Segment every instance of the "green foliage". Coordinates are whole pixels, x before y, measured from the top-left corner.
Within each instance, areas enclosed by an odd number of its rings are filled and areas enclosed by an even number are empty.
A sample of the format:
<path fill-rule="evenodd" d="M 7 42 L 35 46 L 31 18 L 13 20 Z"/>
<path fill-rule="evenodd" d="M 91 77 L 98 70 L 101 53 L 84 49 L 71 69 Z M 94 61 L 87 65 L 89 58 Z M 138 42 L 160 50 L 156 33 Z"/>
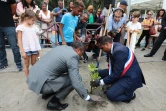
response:
<path fill-rule="evenodd" d="M 104 6 L 104 0 L 81 0 L 83 1 L 85 5 L 85 8 L 86 10 L 89 5 L 93 5 L 95 10 L 97 10 L 99 8 L 103 8 Z M 58 7 L 58 0 L 49 0 L 49 3 L 52 8 Z M 65 4 L 65 8 L 67 8 L 70 1 L 74 1 L 73 2 L 76 0 L 64 0 Z M 40 5 L 43 0 L 35 0 L 38 6 L 40 6 Z"/>
<path fill-rule="evenodd" d="M 97 69 L 93 63 L 91 64 L 90 65 L 89 63 L 88 68 L 90 72 L 91 81 L 93 81 L 97 79 L 98 79 L 102 78 L 100 77 L 98 71 L 98 67 Z M 93 87 L 91 86 L 90 94 L 92 94 L 92 91 L 97 88 L 95 87 Z"/>
<path fill-rule="evenodd" d="M 98 67 L 97 69 L 93 63 L 88 65 L 88 69 L 90 70 L 91 81 L 93 81 L 97 79 L 98 79 L 102 78 L 100 77 L 98 71 Z"/>

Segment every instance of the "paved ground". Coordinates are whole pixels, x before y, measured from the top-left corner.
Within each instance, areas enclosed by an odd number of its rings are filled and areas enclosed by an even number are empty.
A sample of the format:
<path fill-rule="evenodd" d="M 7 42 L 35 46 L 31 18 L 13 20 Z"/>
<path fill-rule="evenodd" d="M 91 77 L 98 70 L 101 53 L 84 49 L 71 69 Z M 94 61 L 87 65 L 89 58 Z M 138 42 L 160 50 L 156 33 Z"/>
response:
<path fill-rule="evenodd" d="M 162 57 L 166 46 L 162 46 L 155 56 L 151 58 L 144 58 L 143 55 L 148 53 L 151 51 L 148 49 L 144 50 L 146 51 L 141 51 L 140 52 L 141 48 L 136 49 L 135 53 L 138 60 L 143 71 L 147 84 L 148 85 L 141 88 L 136 91 L 137 98 L 135 100 L 128 104 L 123 103 L 119 102 L 118 103 L 110 102 L 106 99 L 105 95 L 101 92 L 99 93 L 105 100 L 104 104 L 99 105 L 99 104 L 95 105 L 85 101 L 81 99 L 75 91 L 74 91 L 63 101 L 69 103 L 69 107 L 64 111 L 166 111 L 166 86 L 166 62 L 161 60 Z M 8 60 L 9 62 L 9 66 L 7 69 L 0 71 L 0 111 L 47 111 L 46 107 L 47 103 L 48 100 L 42 100 L 40 95 L 37 95 L 28 89 L 25 76 L 23 72 L 17 72 L 16 66 L 15 65 L 13 61 L 13 57 L 11 49 L 7 49 Z M 89 72 L 87 69 L 87 64 L 89 64 L 93 62 L 95 63 L 91 58 L 89 52 L 88 54 L 90 59 L 89 59 L 88 63 L 85 64 L 81 62 L 80 65 L 80 72 L 83 78 L 83 80 L 84 84 L 87 89 L 90 89 L 89 82 Z M 105 57 L 102 57 L 100 62 L 101 68 L 105 68 L 106 64 L 105 61 Z M 51 49 L 42 49 L 41 54 L 42 55 L 43 55 L 49 51 Z"/>

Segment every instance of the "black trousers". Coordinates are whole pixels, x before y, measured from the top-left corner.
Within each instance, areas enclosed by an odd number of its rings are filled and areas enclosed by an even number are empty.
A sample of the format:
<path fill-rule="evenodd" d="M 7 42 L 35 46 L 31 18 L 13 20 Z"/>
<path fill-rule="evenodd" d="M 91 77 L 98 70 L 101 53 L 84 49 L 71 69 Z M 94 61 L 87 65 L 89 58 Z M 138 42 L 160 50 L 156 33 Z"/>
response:
<path fill-rule="evenodd" d="M 153 55 L 156 53 L 166 38 L 166 30 L 162 30 L 158 38 L 151 51 L 150 54 Z M 166 50 L 165 48 L 164 57 L 166 57 Z M 165 31 L 165 32 L 164 33 L 164 31 Z"/>
<path fill-rule="evenodd" d="M 140 46 L 140 44 L 141 40 L 145 37 L 143 36 L 147 37 L 145 39 L 146 41 L 144 42 L 146 42 L 144 47 L 146 48 L 148 44 L 148 41 L 150 37 L 149 30 L 143 30 L 143 31 L 136 45 L 136 46 Z"/>

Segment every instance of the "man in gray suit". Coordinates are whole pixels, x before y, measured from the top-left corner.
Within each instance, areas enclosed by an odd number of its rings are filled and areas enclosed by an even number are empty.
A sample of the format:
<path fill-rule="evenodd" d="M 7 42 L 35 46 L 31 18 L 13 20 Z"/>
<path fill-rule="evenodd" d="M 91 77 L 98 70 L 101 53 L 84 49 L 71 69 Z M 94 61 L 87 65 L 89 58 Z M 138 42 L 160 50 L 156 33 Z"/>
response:
<path fill-rule="evenodd" d="M 50 51 L 44 56 L 31 68 L 29 75 L 27 79 L 27 82 L 29 86 L 29 89 L 37 93 L 38 94 L 45 94 L 49 95 L 50 94 L 54 94 L 54 95 L 47 105 L 47 109 L 54 110 L 61 110 L 65 109 L 68 105 L 66 102 L 66 104 L 62 104 L 61 105 L 60 100 L 66 98 L 69 93 L 74 89 L 75 89 L 80 96 L 85 100 L 90 101 L 100 101 L 101 97 L 93 95 L 89 96 L 87 92 L 82 83 L 82 79 L 80 74 L 79 73 L 79 56 L 83 56 L 82 55 L 84 51 L 84 45 L 80 42 L 73 42 L 72 47 L 68 46 L 59 46 L 55 48 Z"/>

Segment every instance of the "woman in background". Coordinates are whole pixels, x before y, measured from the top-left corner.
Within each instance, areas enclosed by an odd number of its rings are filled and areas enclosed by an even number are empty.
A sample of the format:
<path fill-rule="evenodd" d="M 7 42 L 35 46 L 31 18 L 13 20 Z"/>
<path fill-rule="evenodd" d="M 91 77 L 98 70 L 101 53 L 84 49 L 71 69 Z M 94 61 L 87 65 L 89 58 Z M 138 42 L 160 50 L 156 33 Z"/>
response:
<path fill-rule="evenodd" d="M 87 9 L 87 10 L 89 14 L 89 18 L 88 23 L 93 24 L 95 21 L 94 9 L 93 5 L 89 5 Z"/>
<path fill-rule="evenodd" d="M 156 42 L 160 33 L 161 27 L 162 27 L 161 24 L 162 18 L 164 15 L 165 14 L 165 10 L 164 9 L 160 9 L 157 13 L 156 17 L 154 18 L 154 22 L 156 33 L 156 34 L 151 36 L 148 43 L 148 48 L 151 49 L 150 45 L 152 41 L 153 37 L 155 37 L 155 42 Z"/>
<path fill-rule="evenodd" d="M 47 3 L 46 2 L 42 2 L 41 6 L 42 8 L 42 9 L 39 14 L 39 19 L 41 22 L 41 28 L 42 30 L 46 30 L 49 26 L 52 21 L 52 13 L 48 10 L 47 9 Z M 43 34 L 44 36 L 45 44 L 50 44 L 50 39 L 52 35 L 52 30 L 51 29 L 49 30 Z M 49 45 L 45 45 L 45 47 L 52 47 Z M 43 43 L 43 39 L 41 42 Z"/>
<path fill-rule="evenodd" d="M 69 13 L 70 11 L 71 13 L 73 6 L 73 2 L 69 2 L 69 5 L 67 9 Z"/>
<path fill-rule="evenodd" d="M 143 26 L 143 30 L 141 35 L 136 45 L 136 47 L 140 47 L 140 43 L 141 41 L 144 37 L 145 35 L 146 39 L 145 37 L 146 42 L 144 48 L 140 51 L 144 51 L 147 47 L 148 49 L 147 45 L 148 47 L 148 42 L 150 37 L 149 30 L 152 25 L 154 21 L 152 17 L 153 13 L 153 11 L 149 11 L 146 20 L 145 18 L 141 24 Z"/>
<path fill-rule="evenodd" d="M 103 23 L 103 16 L 102 18 L 101 11 L 103 11 L 99 8 L 97 11 L 97 12 L 95 16 L 95 23 Z"/>
<path fill-rule="evenodd" d="M 20 0 L 22 1 L 18 3 L 17 6 L 16 11 L 18 16 L 19 16 L 26 11 L 24 10 L 28 8 L 34 11 L 35 14 L 37 10 L 40 10 L 38 6 L 36 4 L 35 6 L 34 0 Z"/>

